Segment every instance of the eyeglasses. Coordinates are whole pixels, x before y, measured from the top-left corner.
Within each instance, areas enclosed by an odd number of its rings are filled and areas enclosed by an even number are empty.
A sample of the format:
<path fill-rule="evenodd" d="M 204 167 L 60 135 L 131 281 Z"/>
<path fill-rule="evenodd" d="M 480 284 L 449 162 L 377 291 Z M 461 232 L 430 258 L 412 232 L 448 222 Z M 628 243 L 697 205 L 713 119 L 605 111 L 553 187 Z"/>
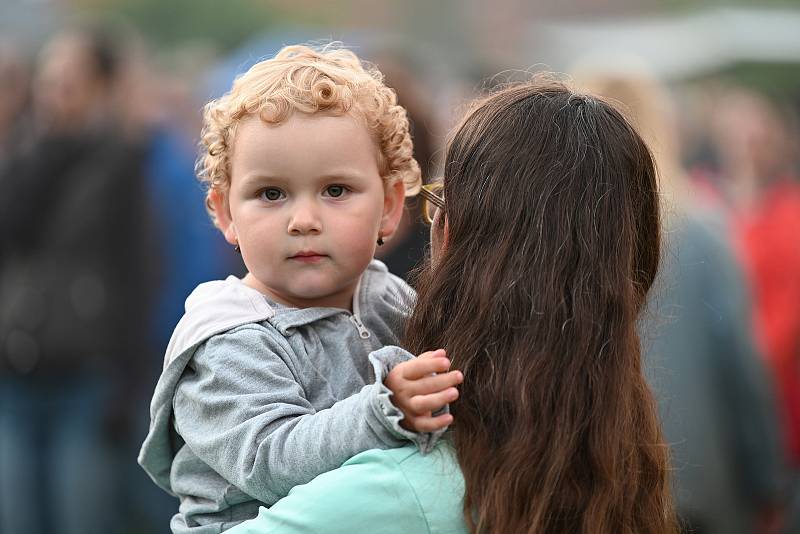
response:
<path fill-rule="evenodd" d="M 441 195 L 443 184 L 442 180 L 438 180 L 429 184 L 423 185 L 420 191 L 420 195 L 423 199 L 421 205 L 422 214 L 424 222 L 432 225 L 437 209 L 444 209 L 445 203 L 444 199 Z"/>

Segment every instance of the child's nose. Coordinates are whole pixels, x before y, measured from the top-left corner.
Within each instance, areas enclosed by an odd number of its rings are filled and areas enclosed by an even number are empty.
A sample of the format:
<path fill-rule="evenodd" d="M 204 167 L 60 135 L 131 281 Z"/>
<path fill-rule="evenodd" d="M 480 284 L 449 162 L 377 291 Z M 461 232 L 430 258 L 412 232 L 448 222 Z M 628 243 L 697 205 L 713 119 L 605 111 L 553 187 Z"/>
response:
<path fill-rule="evenodd" d="M 311 233 L 319 233 L 321 230 L 321 222 L 312 203 L 307 202 L 303 202 L 296 205 L 289 223 L 288 229 L 289 235 L 303 235 Z"/>

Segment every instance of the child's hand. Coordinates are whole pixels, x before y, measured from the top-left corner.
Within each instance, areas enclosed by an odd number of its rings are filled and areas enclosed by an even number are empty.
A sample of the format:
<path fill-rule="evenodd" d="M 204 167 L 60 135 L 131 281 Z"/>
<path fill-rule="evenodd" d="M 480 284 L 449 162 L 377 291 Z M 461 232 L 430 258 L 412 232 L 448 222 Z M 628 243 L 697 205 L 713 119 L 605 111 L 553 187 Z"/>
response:
<path fill-rule="evenodd" d="M 419 432 L 432 432 L 443 428 L 452 423 L 453 417 L 449 414 L 444 414 L 434 417 L 433 413 L 457 399 L 459 394 L 455 386 L 464 381 L 461 371 L 448 371 L 450 364 L 443 349 L 427 352 L 414 359 L 403 362 L 394 367 L 383 382 L 393 392 L 393 404 L 404 413 L 404 418 L 400 423 L 404 429 Z"/>

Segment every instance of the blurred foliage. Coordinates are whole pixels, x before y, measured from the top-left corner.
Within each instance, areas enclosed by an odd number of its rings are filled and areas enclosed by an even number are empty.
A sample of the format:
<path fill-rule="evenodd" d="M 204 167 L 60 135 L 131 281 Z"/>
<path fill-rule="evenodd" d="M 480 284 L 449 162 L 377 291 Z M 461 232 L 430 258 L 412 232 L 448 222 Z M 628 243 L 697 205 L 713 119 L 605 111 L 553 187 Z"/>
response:
<path fill-rule="evenodd" d="M 796 102 L 800 105 L 800 63 L 794 62 L 762 62 L 740 61 L 720 69 L 702 73 L 683 81 L 690 83 L 702 83 L 710 81 L 720 82 L 736 86 L 742 86 L 763 94 L 774 101 L 783 103 Z"/>
<path fill-rule="evenodd" d="M 112 0 L 98 1 L 85 0 L 74 3 L 76 8 L 113 19 L 122 19 L 131 24 L 150 42 L 156 46 L 166 48 L 190 41 L 210 41 L 222 52 L 233 49 L 250 37 L 281 25 L 298 23 L 295 13 L 274 4 L 256 0 Z"/>
<path fill-rule="evenodd" d="M 725 7 L 752 8 L 761 9 L 773 7 L 782 8 L 791 8 L 800 6 L 800 0 L 661 0 L 661 6 L 665 9 L 679 11 L 690 11 L 704 9 Z"/>
<path fill-rule="evenodd" d="M 790 101 L 800 98 L 800 64 L 796 63 L 739 62 L 716 74 L 722 79 L 756 90 L 778 101 Z"/>

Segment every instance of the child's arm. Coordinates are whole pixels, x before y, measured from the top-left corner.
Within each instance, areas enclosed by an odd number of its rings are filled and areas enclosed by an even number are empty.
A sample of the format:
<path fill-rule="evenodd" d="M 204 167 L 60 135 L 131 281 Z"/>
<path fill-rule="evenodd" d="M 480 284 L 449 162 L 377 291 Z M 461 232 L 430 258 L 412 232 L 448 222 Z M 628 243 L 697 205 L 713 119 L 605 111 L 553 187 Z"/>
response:
<path fill-rule="evenodd" d="M 176 390 L 174 401 L 175 427 L 193 453 L 228 481 L 255 499 L 270 505 L 287 494 L 292 487 L 308 482 L 321 473 L 337 468 L 354 455 L 370 449 L 398 447 L 415 434 L 395 426 L 400 414 L 389 400 L 389 391 L 382 383 L 383 375 L 353 395 L 336 403 L 330 409 L 316 410 L 297 377 L 311 370 L 295 369 L 296 361 L 289 356 L 290 348 L 283 339 L 272 336 L 262 328 L 253 326 L 240 328 L 211 338 L 195 354 Z M 393 355 L 395 362 L 411 357 L 406 352 L 403 356 Z"/>

